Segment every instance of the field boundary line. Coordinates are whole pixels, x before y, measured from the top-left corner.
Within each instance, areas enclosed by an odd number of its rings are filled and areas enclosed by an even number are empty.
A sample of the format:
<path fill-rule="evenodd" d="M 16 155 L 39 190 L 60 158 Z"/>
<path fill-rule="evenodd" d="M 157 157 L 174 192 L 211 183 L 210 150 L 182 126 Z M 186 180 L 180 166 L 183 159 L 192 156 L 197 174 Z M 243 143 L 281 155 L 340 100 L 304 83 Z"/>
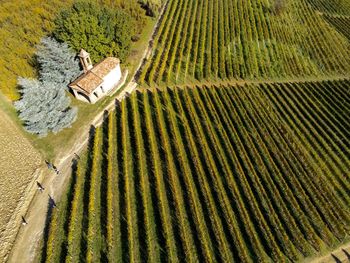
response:
<path fill-rule="evenodd" d="M 262 84 L 285 83 L 305 83 L 316 82 L 333 81 L 350 80 L 350 77 L 346 75 L 341 75 L 337 76 L 333 76 L 321 78 L 312 78 L 288 79 L 254 80 L 225 80 L 207 81 L 203 81 L 193 82 L 186 84 L 162 86 L 163 85 L 156 85 L 153 87 L 149 87 L 147 86 L 143 88 L 139 88 L 140 91 L 147 90 L 152 92 L 165 90 L 165 88 L 178 88 L 182 89 L 187 88 L 191 88 L 205 86 L 214 86 L 218 87 L 223 86 L 230 86 L 250 84 Z"/>

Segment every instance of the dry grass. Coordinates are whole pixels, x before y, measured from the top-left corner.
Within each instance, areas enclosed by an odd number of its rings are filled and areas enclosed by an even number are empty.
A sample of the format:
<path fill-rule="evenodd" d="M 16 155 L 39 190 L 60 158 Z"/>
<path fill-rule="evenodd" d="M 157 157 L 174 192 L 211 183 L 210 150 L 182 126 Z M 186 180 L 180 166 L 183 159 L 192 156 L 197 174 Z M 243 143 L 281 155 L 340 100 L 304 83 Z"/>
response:
<path fill-rule="evenodd" d="M 5 231 L 12 216 L 16 211 L 21 201 L 28 186 L 32 181 L 35 170 L 40 166 L 41 160 L 40 155 L 23 135 L 21 130 L 14 124 L 4 112 L 0 110 L 0 147 L 1 151 L 0 158 L 0 243 L 2 243 L 3 239 L 8 238 Z M 7 249 L 3 247 L 0 249 Z"/>

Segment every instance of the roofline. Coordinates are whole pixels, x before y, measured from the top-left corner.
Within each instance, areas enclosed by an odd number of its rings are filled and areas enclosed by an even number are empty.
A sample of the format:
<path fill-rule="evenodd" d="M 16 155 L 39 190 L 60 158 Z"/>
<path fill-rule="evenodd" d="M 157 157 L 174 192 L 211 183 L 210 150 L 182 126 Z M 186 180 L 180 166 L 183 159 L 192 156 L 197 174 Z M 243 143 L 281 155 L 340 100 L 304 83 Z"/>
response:
<path fill-rule="evenodd" d="M 91 74 L 95 75 L 96 77 L 102 80 L 102 78 L 100 77 L 92 71 L 90 70 L 80 75 L 79 77 L 69 84 L 69 85 L 74 84 L 86 76 L 86 75 Z"/>
<path fill-rule="evenodd" d="M 82 74 L 72 82 L 69 85 L 68 83 L 68 87 L 73 88 L 77 87 L 81 90 L 85 92 L 87 94 L 92 94 L 92 92 L 90 93 L 77 84 L 79 81 L 89 74 L 92 74 L 100 80 L 98 86 L 102 84 L 103 82 L 103 78 L 102 78 L 93 72 L 92 69 L 96 68 L 97 66 L 106 60 L 110 58 L 116 59 L 117 61 L 117 62 L 116 66 L 120 65 L 120 59 L 119 59 L 115 57 L 107 57 L 105 58 L 93 66 L 93 68 L 86 72 Z M 73 87 L 74 86 L 76 87 Z"/>
<path fill-rule="evenodd" d="M 77 82 L 83 78 L 87 75 L 89 74 L 93 74 L 95 76 L 100 80 L 98 86 L 102 84 L 103 83 L 103 79 L 101 78 L 100 77 L 90 70 L 89 71 L 81 75 L 75 80 L 68 85 L 68 87 L 73 88 L 73 86 L 80 87 L 78 88 L 84 91 L 88 94 L 92 94 L 92 92 L 90 93 L 79 85 L 78 84 Z"/>
<path fill-rule="evenodd" d="M 117 65 L 120 64 L 120 59 L 115 57 L 107 57 L 103 59 L 94 65 L 93 67 L 96 67 L 97 66 L 109 58 L 117 59 L 118 61 Z"/>
<path fill-rule="evenodd" d="M 79 92 L 81 92 L 88 96 L 91 94 L 87 93 L 87 91 L 83 90 L 81 87 L 76 84 L 72 85 L 69 85 L 70 88 Z"/>

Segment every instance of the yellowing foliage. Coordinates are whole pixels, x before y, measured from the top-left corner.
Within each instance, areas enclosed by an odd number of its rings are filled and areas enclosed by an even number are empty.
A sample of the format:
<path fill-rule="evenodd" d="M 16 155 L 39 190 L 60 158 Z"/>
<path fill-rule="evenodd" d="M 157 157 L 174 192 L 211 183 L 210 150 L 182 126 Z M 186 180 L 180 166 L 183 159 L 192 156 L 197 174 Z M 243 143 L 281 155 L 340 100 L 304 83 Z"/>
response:
<path fill-rule="evenodd" d="M 32 57 L 35 51 L 35 47 L 42 37 L 52 31 L 53 27 L 53 21 L 55 17 L 61 9 L 70 5 L 74 1 L 68 0 L 53 0 L 49 1 L 39 0 L 26 0 L 16 1 L 6 0 L 1 2 L 0 7 L 0 64 L 1 68 L 0 81 L 0 89 L 8 99 L 14 100 L 19 97 L 16 86 L 16 80 L 17 76 L 30 77 L 34 77 L 36 73 L 33 65 L 33 61 Z"/>
<path fill-rule="evenodd" d="M 34 65 L 33 55 L 35 51 L 35 47 L 43 36 L 48 35 L 54 30 L 54 20 L 61 10 L 68 8 L 73 4 L 74 0 L 23 0 L 19 1 L 5 0 L 0 2 L 0 65 L 1 69 L 0 80 L 0 91 L 7 97 L 12 100 L 16 100 L 20 97 L 17 88 L 17 76 L 28 77 L 35 77 L 36 73 Z M 121 7 L 127 10 L 129 14 L 136 13 L 142 13 L 142 10 L 135 0 L 91 0 L 101 5 L 105 5 L 112 8 Z M 138 27 L 143 28 L 142 19 L 136 17 Z"/>

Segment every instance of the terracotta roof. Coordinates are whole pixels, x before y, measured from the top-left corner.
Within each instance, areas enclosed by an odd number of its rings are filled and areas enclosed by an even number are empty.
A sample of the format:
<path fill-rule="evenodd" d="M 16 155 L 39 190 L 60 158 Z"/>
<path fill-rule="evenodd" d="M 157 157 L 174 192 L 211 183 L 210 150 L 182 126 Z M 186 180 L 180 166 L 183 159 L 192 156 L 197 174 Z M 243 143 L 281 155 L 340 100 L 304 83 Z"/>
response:
<path fill-rule="evenodd" d="M 74 86 L 76 86 L 87 93 L 87 94 L 91 94 L 97 87 L 103 83 L 103 79 L 93 73 L 94 72 L 88 71 L 87 73 L 83 74 L 74 81 L 68 85 L 72 88 L 77 88 Z"/>
<path fill-rule="evenodd" d="M 76 80 L 69 84 L 69 87 L 76 89 L 77 87 L 88 94 L 91 94 L 97 87 L 103 83 L 103 78 L 113 69 L 120 63 L 119 59 L 112 57 L 108 57 L 103 60 L 94 66 L 92 69 L 78 77 Z"/>
<path fill-rule="evenodd" d="M 94 73 L 98 76 L 102 78 L 105 76 L 120 63 L 119 59 L 114 57 L 108 57 L 106 58 L 94 66 L 91 70 Z"/>

